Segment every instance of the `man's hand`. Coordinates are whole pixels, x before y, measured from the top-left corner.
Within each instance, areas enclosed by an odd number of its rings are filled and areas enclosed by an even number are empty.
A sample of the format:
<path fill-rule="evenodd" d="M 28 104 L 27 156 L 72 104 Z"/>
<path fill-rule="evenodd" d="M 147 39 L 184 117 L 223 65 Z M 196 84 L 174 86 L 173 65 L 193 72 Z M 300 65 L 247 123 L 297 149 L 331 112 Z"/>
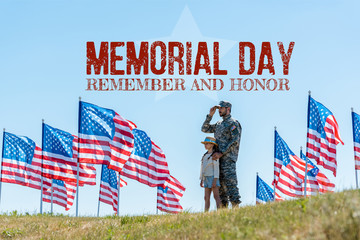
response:
<path fill-rule="evenodd" d="M 217 152 L 213 154 L 212 158 L 213 160 L 217 160 L 223 156 L 223 154 L 218 152 Z"/>
<path fill-rule="evenodd" d="M 210 108 L 210 110 L 209 115 L 212 117 L 215 113 L 217 108 L 215 105 L 214 107 Z"/>
<path fill-rule="evenodd" d="M 200 185 L 201 187 L 205 187 L 203 185 L 203 180 L 201 180 Z"/>

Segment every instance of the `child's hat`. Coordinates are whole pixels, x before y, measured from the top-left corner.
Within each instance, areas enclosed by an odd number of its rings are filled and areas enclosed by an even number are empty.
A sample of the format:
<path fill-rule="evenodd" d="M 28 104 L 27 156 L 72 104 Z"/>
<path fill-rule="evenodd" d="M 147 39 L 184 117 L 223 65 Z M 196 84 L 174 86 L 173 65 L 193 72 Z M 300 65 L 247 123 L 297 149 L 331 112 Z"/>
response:
<path fill-rule="evenodd" d="M 206 137 L 204 141 L 200 143 L 204 144 L 207 143 L 211 143 L 217 146 L 219 144 L 216 143 L 216 139 L 212 137 Z"/>

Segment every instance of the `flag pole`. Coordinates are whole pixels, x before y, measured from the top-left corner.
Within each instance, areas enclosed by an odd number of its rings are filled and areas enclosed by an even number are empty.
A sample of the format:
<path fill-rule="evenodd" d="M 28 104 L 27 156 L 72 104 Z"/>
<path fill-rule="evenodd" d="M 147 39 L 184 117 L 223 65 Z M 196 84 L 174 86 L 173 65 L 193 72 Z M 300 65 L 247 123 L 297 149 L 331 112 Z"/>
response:
<path fill-rule="evenodd" d="M 78 208 L 79 192 L 79 160 L 77 163 L 77 186 L 76 190 L 77 188 L 76 193 L 76 217 L 78 217 Z"/>
<path fill-rule="evenodd" d="M 256 206 L 258 204 L 257 199 L 258 185 L 258 172 L 256 172 L 256 189 L 255 196 Z"/>
<path fill-rule="evenodd" d="M 354 115 L 353 108 L 351 108 L 352 121 L 353 133 L 353 137 L 354 149 L 355 147 L 355 136 L 354 121 Z M 355 167 L 355 171 L 356 185 L 357 190 L 358 188 L 358 178 L 356 166 L 355 149 L 354 150 L 354 155 Z"/>
<path fill-rule="evenodd" d="M 54 179 L 52 179 L 51 184 L 51 214 L 53 214 L 53 183 Z"/>
<path fill-rule="evenodd" d="M 81 149 L 79 145 L 79 135 L 80 131 L 81 115 L 81 97 L 79 97 L 79 106 L 78 123 L 78 151 L 77 168 L 77 179 L 76 196 L 76 217 L 78 217 L 78 209 L 79 191 L 79 163 L 80 149 Z"/>
<path fill-rule="evenodd" d="M 305 180 L 304 187 L 305 185 L 304 190 L 304 196 L 306 199 L 306 189 L 307 173 L 307 167 L 308 163 L 307 159 L 308 149 L 308 145 L 306 140 L 306 148 L 305 159 L 306 163 L 305 170 L 305 178 L 304 182 Z M 309 130 L 309 118 L 310 112 L 309 114 L 310 108 L 310 104 L 311 92 L 309 89 L 308 94 L 308 102 L 307 119 L 307 134 L 306 139 L 308 138 Z"/>
<path fill-rule="evenodd" d="M 100 181 L 99 192 L 98 204 L 97 217 L 99 217 L 100 205 L 100 196 L 101 186 L 101 182 L 103 170 L 102 167 L 103 169 L 103 165 L 100 166 L 102 166 L 101 171 Z"/>
<path fill-rule="evenodd" d="M 97 217 L 99 217 L 100 205 L 100 190 L 99 188 L 99 193 L 98 206 L 97 213 Z"/>
<path fill-rule="evenodd" d="M 120 204 L 119 206 L 120 198 L 120 187 L 121 189 L 120 180 L 120 173 L 119 171 L 118 182 L 118 196 L 117 211 L 117 216 L 119 216 L 119 208 Z"/>
<path fill-rule="evenodd" d="M 275 171 L 275 166 L 276 150 L 276 133 L 275 135 L 277 128 L 278 127 L 274 126 L 274 173 Z M 273 181 L 274 185 L 273 183 L 274 187 L 273 185 L 274 191 L 274 200 L 275 198 L 276 185 L 275 178 L 275 173 L 274 176 L 274 183 Z"/>
<path fill-rule="evenodd" d="M 44 139 L 44 119 L 42 119 L 42 144 L 41 151 L 42 149 L 41 154 L 41 187 L 40 191 L 41 189 L 40 205 L 40 214 L 44 213 L 43 212 L 43 155 Z"/>
<path fill-rule="evenodd" d="M 307 173 L 308 163 L 306 155 L 305 158 L 306 163 L 305 167 L 305 171 L 304 184 L 304 197 L 306 198 L 307 182 Z M 302 147 L 300 147 L 300 153 L 302 153 Z M 301 159 L 301 156 L 300 157 Z"/>
<path fill-rule="evenodd" d="M 3 128 L 3 134 L 2 153 L 1 161 L 0 172 L 0 202 L 1 204 L 1 200 L 2 184 L 2 167 L 4 152 L 4 148 L 5 132 L 5 128 Z"/>
<path fill-rule="evenodd" d="M 157 196 L 158 192 L 157 194 L 158 190 L 158 187 L 156 187 L 156 215 L 158 215 L 158 201 L 157 203 L 158 199 L 158 194 Z"/>

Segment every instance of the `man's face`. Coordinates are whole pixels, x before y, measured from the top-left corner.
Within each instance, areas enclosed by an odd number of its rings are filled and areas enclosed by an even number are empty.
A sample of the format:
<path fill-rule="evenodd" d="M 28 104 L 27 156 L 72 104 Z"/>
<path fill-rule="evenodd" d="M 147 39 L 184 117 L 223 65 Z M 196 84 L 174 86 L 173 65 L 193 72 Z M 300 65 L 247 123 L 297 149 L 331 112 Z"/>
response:
<path fill-rule="evenodd" d="M 226 116 L 227 114 L 227 108 L 225 107 L 220 107 L 219 109 L 219 113 L 220 117 Z"/>

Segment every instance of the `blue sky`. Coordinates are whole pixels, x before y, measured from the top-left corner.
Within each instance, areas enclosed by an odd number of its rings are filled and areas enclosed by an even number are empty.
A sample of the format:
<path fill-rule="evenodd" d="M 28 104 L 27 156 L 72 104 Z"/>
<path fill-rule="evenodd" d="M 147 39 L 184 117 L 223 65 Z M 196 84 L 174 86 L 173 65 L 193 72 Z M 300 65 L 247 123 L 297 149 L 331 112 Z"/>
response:
<path fill-rule="evenodd" d="M 181 203 L 184 208 L 193 211 L 203 211 L 203 190 L 199 186 L 200 159 L 205 149 L 200 143 L 206 135 L 199 130 L 210 108 L 221 100 L 227 100 L 233 103 L 232 116 L 239 120 L 243 128 L 237 171 L 240 191 L 244 205 L 255 204 L 256 171 L 269 185 L 273 177 L 273 151 L 274 125 L 293 151 L 298 154 L 300 146 L 305 146 L 306 132 L 307 94 L 311 90 L 312 96 L 330 109 L 335 114 L 345 146 L 338 146 L 338 176 L 334 179 L 329 172 L 325 172 L 336 184 L 336 191 L 355 187 L 352 133 L 350 107 L 360 113 L 358 90 L 360 86 L 358 78 L 359 32 L 359 2 L 347 1 L 227 1 L 220 3 L 216 1 L 139 1 L 135 3 L 128 1 L 31 1 L 1 1 L 0 6 L 0 70 L 1 74 L 0 101 L 0 127 L 12 133 L 29 137 L 37 143 L 41 144 L 41 118 L 49 125 L 77 134 L 78 98 L 114 110 L 124 117 L 133 121 L 157 143 L 166 154 L 171 174 L 184 184 L 187 189 Z M 99 45 L 101 41 L 155 41 L 153 40 L 191 42 L 207 41 L 210 47 L 213 41 L 220 41 L 220 67 L 228 69 L 228 76 L 221 76 L 225 83 L 223 91 L 202 93 L 188 90 L 169 94 L 150 92 L 102 92 L 86 91 L 86 42 L 93 41 Z M 229 92 L 229 77 L 238 77 L 238 45 L 239 41 L 250 41 L 256 46 L 256 59 L 259 59 L 261 42 L 270 41 L 274 59 L 275 77 L 264 71 L 262 78 L 282 78 L 282 61 L 276 45 L 277 40 L 283 42 L 287 50 L 289 42 L 294 41 L 295 45 L 289 67 L 290 91 Z M 121 190 L 120 215 L 154 214 L 156 210 L 156 190 L 128 179 L 128 186 Z M 40 191 L 12 184 L 2 184 L 0 211 L 20 211 L 37 212 L 39 208 Z M 80 215 L 95 215 L 97 210 L 98 185 L 80 188 L 79 211 Z M 101 215 L 112 214 L 111 206 L 101 204 Z M 189 83 L 195 78 L 208 77 L 203 73 L 198 76 L 184 76 Z M 55 213 L 65 213 L 62 207 L 54 206 Z M 45 212 L 50 210 L 50 204 L 44 203 Z M 216 113 L 212 122 L 220 120 Z M 75 205 L 68 213 L 75 214 Z M 160 76 L 149 75 L 149 77 L 168 77 L 164 74 Z M 100 167 L 98 167 L 98 182 L 100 177 Z M 255 74 L 249 78 L 259 77 Z"/>

